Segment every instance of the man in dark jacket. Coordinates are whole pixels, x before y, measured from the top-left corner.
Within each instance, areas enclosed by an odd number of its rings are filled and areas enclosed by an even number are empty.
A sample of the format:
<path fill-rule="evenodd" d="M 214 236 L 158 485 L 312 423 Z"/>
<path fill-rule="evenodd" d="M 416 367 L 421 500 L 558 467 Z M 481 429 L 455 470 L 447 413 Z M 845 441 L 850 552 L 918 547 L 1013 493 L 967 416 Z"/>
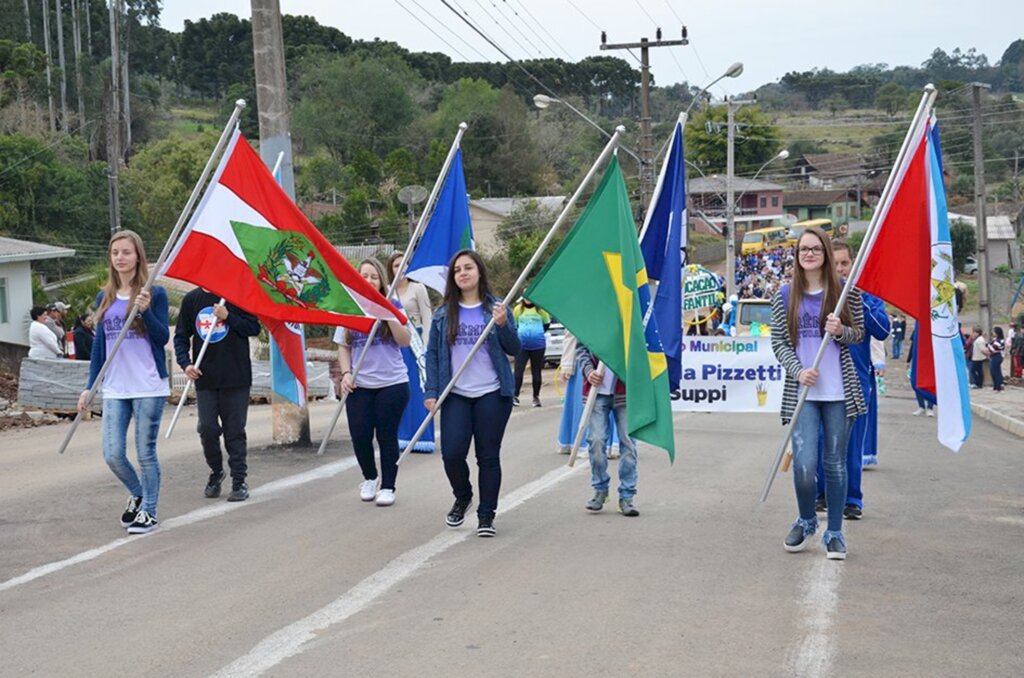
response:
<path fill-rule="evenodd" d="M 248 338 L 260 334 L 260 324 L 254 316 L 231 304 L 223 304 L 214 294 L 197 287 L 183 298 L 175 330 L 174 341 L 176 360 L 188 378 L 195 382 L 198 410 L 198 431 L 207 463 L 211 471 L 204 493 L 207 498 L 219 498 L 224 474 L 220 439 L 222 432 L 232 479 L 232 489 L 227 501 L 243 501 L 248 498 L 246 424 L 252 373 Z M 200 367 L 196 367 L 195 362 L 209 333 L 210 341 Z"/>

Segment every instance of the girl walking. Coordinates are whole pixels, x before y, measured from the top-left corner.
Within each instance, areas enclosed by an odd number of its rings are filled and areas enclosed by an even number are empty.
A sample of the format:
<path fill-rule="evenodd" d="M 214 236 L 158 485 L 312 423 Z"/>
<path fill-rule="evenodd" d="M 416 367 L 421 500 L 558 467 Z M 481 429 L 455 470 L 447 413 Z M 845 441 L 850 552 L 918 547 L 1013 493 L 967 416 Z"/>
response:
<path fill-rule="evenodd" d="M 409 376 L 399 348 L 410 344 L 410 330 L 396 321 L 388 321 L 378 330 L 354 380 L 351 368 L 366 346 L 367 334 L 338 328 L 333 339 L 339 346 L 339 362 L 342 370 L 341 389 L 347 395 L 346 412 L 352 442 L 364 479 L 360 486 L 360 498 L 364 501 L 376 501 L 377 506 L 391 506 L 394 502 L 399 452 L 398 427 L 409 398 Z M 358 266 L 358 272 L 384 296 L 386 292 L 384 267 L 375 259 L 364 259 Z M 380 452 L 380 473 L 376 466 L 373 443 L 375 434 Z"/>
<path fill-rule="evenodd" d="M 400 422 L 398 432 L 399 446 L 404 448 L 413 437 L 428 413 L 423 404 L 423 381 L 425 377 L 425 367 L 426 341 L 429 336 L 433 313 L 426 287 L 422 284 L 402 276 L 395 289 L 404 311 L 409 320 L 410 344 L 400 349 L 408 373 L 410 397 Z M 424 433 L 414 446 L 413 451 L 431 453 L 435 451 L 435 433 L 432 419 Z M 388 269 L 391 282 L 398 273 L 405 253 L 398 251 L 389 256 Z"/>
<path fill-rule="evenodd" d="M 133 304 L 138 304 L 138 314 L 103 377 L 102 447 L 105 462 L 130 493 L 126 508 L 121 516 L 121 524 L 131 534 L 148 533 L 157 527 L 157 510 L 161 475 L 156 446 L 162 414 L 170 390 L 164 348 L 169 338 L 168 299 L 163 287 L 152 286 L 148 292 L 142 290 L 149 276 L 148 265 L 142 240 L 134 231 L 122 230 L 112 235 L 108 247 L 108 280 L 97 297 L 95 317 L 98 325 L 90 357 L 90 373 L 86 391 L 79 396 L 78 409 L 83 413 L 87 408 L 87 397 L 107 356 L 108 346 L 112 346 L 120 332 Z M 132 417 L 135 421 L 136 451 L 141 477 L 127 457 L 127 428 Z"/>
<path fill-rule="evenodd" d="M 519 396 L 523 382 L 526 364 L 530 362 L 533 398 L 532 403 L 534 407 L 541 407 L 539 396 L 542 383 L 542 372 L 546 348 L 545 332 L 550 324 L 550 315 L 545 311 L 535 306 L 533 302 L 524 298 L 512 309 L 521 345 L 521 349 L 515 360 L 515 392 L 513 398 L 513 406 L 519 406 Z"/>
<path fill-rule="evenodd" d="M 781 416 L 785 424 L 792 418 L 796 406 L 799 384 L 809 389 L 808 397 L 793 429 L 793 476 L 799 514 L 784 542 L 785 551 L 793 552 L 804 550 L 818 526 L 815 505 L 819 430 L 824 430 L 824 465 L 828 511 L 828 528 L 822 537 L 828 559 L 846 559 L 847 548 L 842 531 L 843 509 L 847 493 L 847 442 L 852 420 L 867 412 L 862 391 L 848 346 L 859 343 L 864 335 L 863 306 L 859 292 L 852 290 L 839 317 L 831 314 L 841 294 L 842 284 L 835 270 L 830 240 L 820 228 L 809 227 L 802 233 L 797 246 L 798 262 L 791 282 L 773 296 L 771 325 L 773 351 L 786 372 Z M 826 331 L 833 337 L 818 368 L 810 369 Z"/>
<path fill-rule="evenodd" d="M 446 290 L 443 303 L 434 316 L 427 352 L 427 376 L 425 388 L 425 405 L 432 413 L 439 393 L 445 389 L 493 316 L 496 328 L 470 362 L 441 408 L 441 440 L 443 463 L 456 501 L 446 516 L 446 524 L 453 528 L 461 525 L 472 502 L 473 492 L 467 460 L 471 440 L 475 443 L 480 498 L 478 508 L 478 537 L 493 537 L 496 533 L 494 521 L 501 481 L 500 449 L 506 425 L 511 412 L 514 384 L 512 372 L 507 356 L 517 356 L 521 347 L 514 320 L 505 307 L 491 292 L 484 263 L 477 253 L 471 250 L 463 250 L 454 254 L 448 270 Z"/>

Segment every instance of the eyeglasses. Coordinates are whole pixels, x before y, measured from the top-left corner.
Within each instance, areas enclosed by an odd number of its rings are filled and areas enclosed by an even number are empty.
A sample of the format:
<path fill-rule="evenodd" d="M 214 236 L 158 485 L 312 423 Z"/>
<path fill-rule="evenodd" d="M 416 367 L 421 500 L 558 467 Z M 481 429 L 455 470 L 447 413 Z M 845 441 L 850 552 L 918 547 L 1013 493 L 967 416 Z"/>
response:
<path fill-rule="evenodd" d="M 812 254 L 816 256 L 820 255 L 824 252 L 824 248 L 821 246 L 802 246 L 798 248 L 799 255 L 807 255 Z"/>

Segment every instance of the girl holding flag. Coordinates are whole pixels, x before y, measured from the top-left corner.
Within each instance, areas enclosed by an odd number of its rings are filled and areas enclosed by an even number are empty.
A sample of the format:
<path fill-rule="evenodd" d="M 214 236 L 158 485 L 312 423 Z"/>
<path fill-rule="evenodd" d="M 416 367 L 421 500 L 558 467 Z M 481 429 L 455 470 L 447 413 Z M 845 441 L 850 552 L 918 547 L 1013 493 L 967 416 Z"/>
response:
<path fill-rule="evenodd" d="M 424 342 L 429 336 L 433 316 L 433 312 L 425 285 L 402 276 L 395 287 L 396 293 L 411 326 L 410 344 L 400 349 L 409 375 L 410 398 L 399 425 L 398 434 L 400 447 L 405 447 L 415 434 L 420 424 L 428 414 L 423 405 L 423 394 L 422 387 L 424 375 L 422 365 L 426 351 Z M 412 451 L 433 453 L 435 449 L 434 425 L 432 420 Z M 396 250 L 388 259 L 388 270 L 392 283 L 402 264 L 404 253 Z"/>
<path fill-rule="evenodd" d="M 104 458 L 109 467 L 131 494 L 121 518 L 121 525 L 131 534 L 148 533 L 157 527 L 157 511 L 161 474 L 156 445 L 162 413 L 170 391 L 164 347 L 170 337 L 167 294 L 162 287 L 152 286 L 149 291 L 142 290 L 150 275 L 142 239 L 132 230 L 120 230 L 111 237 L 108 247 L 108 278 L 96 301 L 97 309 L 94 315 L 98 326 L 91 353 L 90 373 L 86 390 L 79 396 L 78 411 L 86 412 L 88 395 L 107 357 L 108 346 L 113 346 L 134 303 L 138 305 L 138 314 L 109 365 L 103 379 L 102 445 Z M 127 458 L 126 443 L 128 424 L 135 417 L 136 452 L 142 478 Z"/>
<path fill-rule="evenodd" d="M 334 340 L 339 346 L 339 362 L 342 370 L 341 385 L 343 393 L 347 394 L 346 414 L 354 450 L 364 478 L 360 486 L 360 498 L 364 501 L 376 501 L 377 506 L 391 506 L 395 500 L 395 487 L 399 454 L 398 427 L 409 398 L 409 376 L 399 348 L 410 345 L 410 330 L 397 321 L 388 321 L 379 328 L 370 346 L 366 348 L 367 334 L 340 328 L 336 330 Z M 383 295 L 387 294 L 383 267 L 375 258 L 361 260 L 358 272 Z M 353 379 L 352 366 L 365 349 L 367 353 L 357 375 Z M 375 433 L 380 453 L 380 474 L 376 466 L 373 443 Z M 400 309 L 401 304 L 391 301 Z"/>
<path fill-rule="evenodd" d="M 847 550 L 842 530 L 844 504 L 847 492 L 846 451 L 852 420 L 868 411 L 848 346 L 861 342 L 864 335 L 863 307 L 860 293 L 852 289 L 838 318 L 832 313 L 842 292 L 842 283 L 835 269 L 830 240 L 819 227 L 807 227 L 797 243 L 797 262 L 792 281 L 773 296 L 771 324 L 772 349 L 786 372 L 781 415 L 785 424 L 793 417 L 798 397 L 798 384 L 808 389 L 807 399 L 793 429 L 793 476 L 799 514 L 784 542 L 785 551 L 792 552 L 803 550 L 818 527 L 815 506 L 819 429 L 824 429 L 824 465 L 828 511 L 828 528 L 822 537 L 828 559 L 845 559 Z M 811 368 L 826 331 L 832 336 L 818 369 Z"/>
<path fill-rule="evenodd" d="M 500 449 L 506 425 L 511 414 L 514 380 L 507 356 L 517 356 L 521 347 L 514 320 L 503 303 L 491 293 L 485 266 L 479 255 L 471 250 L 461 250 L 453 256 L 447 271 L 444 301 L 435 313 L 427 349 L 425 406 L 433 413 L 439 393 L 445 389 L 455 373 L 468 357 L 471 349 L 493 317 L 496 327 L 462 373 L 442 407 L 441 428 L 442 458 L 456 500 L 446 517 L 446 524 L 453 528 L 460 526 L 472 502 L 473 492 L 467 458 L 471 441 L 475 442 L 480 497 L 478 509 L 478 537 L 495 536 L 494 520 L 501 481 Z"/>

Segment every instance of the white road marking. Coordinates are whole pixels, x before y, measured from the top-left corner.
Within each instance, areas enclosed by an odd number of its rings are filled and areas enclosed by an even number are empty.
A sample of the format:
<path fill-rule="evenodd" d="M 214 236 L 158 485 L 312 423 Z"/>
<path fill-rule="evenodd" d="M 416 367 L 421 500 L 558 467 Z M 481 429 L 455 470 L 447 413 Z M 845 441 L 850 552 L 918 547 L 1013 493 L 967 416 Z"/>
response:
<path fill-rule="evenodd" d="M 303 652 L 306 644 L 316 639 L 320 632 L 345 620 L 363 610 L 397 584 L 409 578 L 431 559 L 474 534 L 473 530 L 446 530 L 424 544 L 402 554 L 324 607 L 264 638 L 251 651 L 214 674 L 216 678 L 259 675 L 286 660 Z M 499 515 L 513 510 L 535 496 L 549 489 L 571 475 L 576 468 L 560 467 L 510 493 L 501 500 Z"/>
<path fill-rule="evenodd" d="M 330 463 L 302 473 L 280 479 L 252 489 L 250 497 L 246 502 L 219 502 L 161 522 L 157 530 L 145 535 L 136 535 L 119 539 L 99 547 L 91 549 L 68 558 L 36 567 L 22 575 L 0 583 L 0 593 L 78 564 L 90 561 L 127 544 L 137 542 L 141 539 L 160 535 L 174 529 L 191 525 L 243 508 L 248 505 L 260 503 L 273 498 L 292 488 L 311 482 L 332 477 L 356 466 L 357 462 L 353 456 L 345 459 Z"/>
<path fill-rule="evenodd" d="M 799 640 L 789 651 L 786 674 L 803 678 L 818 678 L 832 675 L 832 666 L 835 654 L 834 622 L 839 600 L 838 592 L 844 563 L 829 560 L 818 554 L 819 561 L 811 568 L 805 581 L 805 590 L 799 606 L 802 623 Z"/>

